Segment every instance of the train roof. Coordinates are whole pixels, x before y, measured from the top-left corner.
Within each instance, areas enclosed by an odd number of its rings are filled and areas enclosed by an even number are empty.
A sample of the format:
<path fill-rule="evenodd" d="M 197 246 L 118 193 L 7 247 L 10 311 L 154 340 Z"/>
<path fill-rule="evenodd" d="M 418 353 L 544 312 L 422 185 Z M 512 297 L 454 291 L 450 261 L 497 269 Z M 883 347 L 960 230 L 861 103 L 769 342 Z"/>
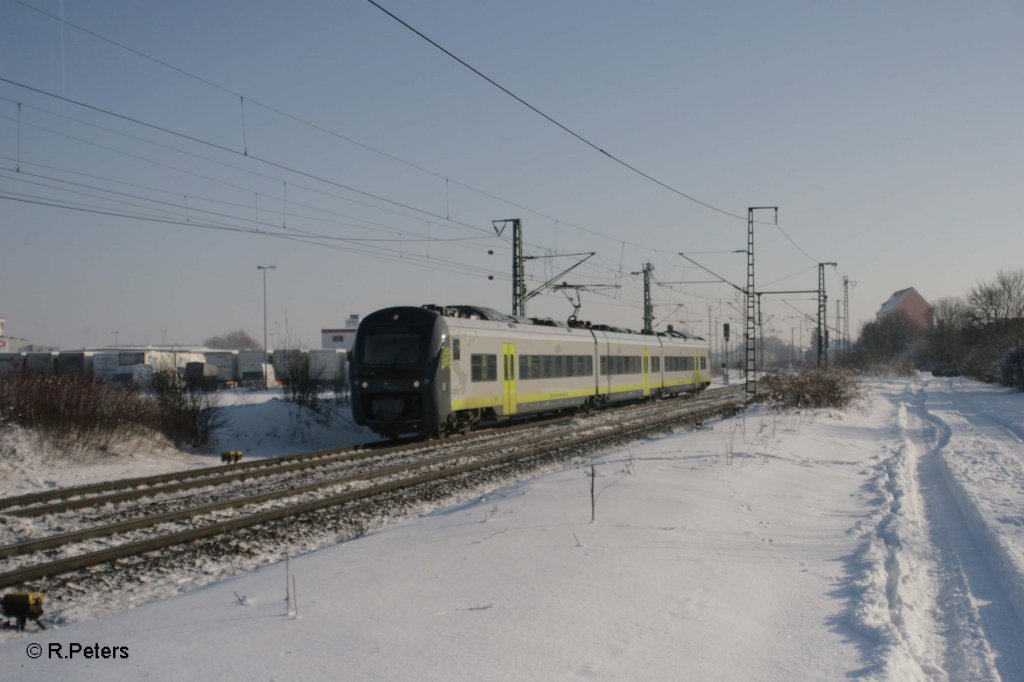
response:
<path fill-rule="evenodd" d="M 514 324 L 542 326 L 567 329 L 578 328 L 625 334 L 668 337 L 689 341 L 704 342 L 704 338 L 673 330 L 670 325 L 668 331 L 657 331 L 651 334 L 614 326 L 573 320 L 565 322 L 551 318 L 530 318 L 506 314 L 488 307 L 465 305 L 455 305 L 443 306 L 432 304 L 425 304 L 420 307 L 433 312 L 444 317 L 499 322 Z"/>

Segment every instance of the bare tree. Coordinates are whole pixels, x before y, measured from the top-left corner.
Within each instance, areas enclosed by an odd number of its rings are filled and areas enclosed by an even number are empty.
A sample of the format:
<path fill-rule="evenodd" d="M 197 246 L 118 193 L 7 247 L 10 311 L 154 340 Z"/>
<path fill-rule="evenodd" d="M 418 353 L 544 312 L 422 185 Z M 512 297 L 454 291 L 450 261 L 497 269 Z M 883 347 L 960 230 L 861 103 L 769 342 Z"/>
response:
<path fill-rule="evenodd" d="M 932 371 L 937 374 L 952 375 L 962 373 L 973 336 L 973 312 L 970 306 L 964 299 L 957 297 L 938 299 L 932 306 L 933 316 L 933 325 L 929 333 L 929 348 Z"/>
<path fill-rule="evenodd" d="M 225 334 L 211 337 L 204 341 L 204 346 L 213 349 L 237 350 L 252 349 L 262 349 L 262 344 L 249 335 L 243 330 L 239 329 Z"/>
<path fill-rule="evenodd" d="M 1014 271 L 999 271 L 993 282 L 982 282 L 972 288 L 968 296 L 968 300 L 977 321 L 982 325 L 1001 324 L 1011 320 L 1016 320 L 1024 317 L 1024 269 Z"/>
<path fill-rule="evenodd" d="M 925 334 L 925 329 L 902 312 L 895 312 L 873 322 L 866 323 L 862 329 L 856 348 L 860 362 L 866 365 L 885 365 L 898 358 L 909 359 L 918 353 L 918 342 Z"/>

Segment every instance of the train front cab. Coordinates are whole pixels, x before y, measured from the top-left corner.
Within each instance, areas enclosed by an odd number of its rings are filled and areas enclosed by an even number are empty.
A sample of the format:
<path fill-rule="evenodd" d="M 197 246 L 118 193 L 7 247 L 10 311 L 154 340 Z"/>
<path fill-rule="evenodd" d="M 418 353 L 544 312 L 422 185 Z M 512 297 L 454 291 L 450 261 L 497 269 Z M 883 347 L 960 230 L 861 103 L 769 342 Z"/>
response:
<path fill-rule="evenodd" d="M 389 438 L 411 433 L 423 435 L 435 433 L 448 417 L 450 401 L 450 375 L 451 359 L 445 320 L 434 311 L 413 307 L 398 307 L 381 310 L 368 316 L 359 325 L 351 366 L 353 421 Z"/>

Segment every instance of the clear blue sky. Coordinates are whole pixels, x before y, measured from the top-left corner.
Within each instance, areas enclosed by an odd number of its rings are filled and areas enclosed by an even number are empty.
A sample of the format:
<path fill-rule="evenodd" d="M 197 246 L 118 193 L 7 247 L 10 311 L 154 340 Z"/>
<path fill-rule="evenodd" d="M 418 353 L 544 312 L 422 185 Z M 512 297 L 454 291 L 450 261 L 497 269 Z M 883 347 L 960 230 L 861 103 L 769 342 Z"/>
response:
<path fill-rule="evenodd" d="M 746 248 L 746 207 L 778 204 L 780 226 L 757 225 L 757 288 L 814 289 L 817 261 L 838 261 L 826 279 L 831 302 L 839 295 L 842 274 L 857 282 L 851 294 L 851 329 L 855 332 L 893 291 L 913 285 L 929 300 L 962 294 L 1000 269 L 1024 268 L 1020 200 L 1024 194 L 1024 10 L 1022 2 L 487 2 L 382 0 L 382 4 L 491 77 L 599 146 L 673 187 L 745 219 L 736 219 L 693 203 L 615 164 L 488 84 L 366 2 L 140 2 L 28 0 L 23 2 L 221 86 L 213 87 L 8 0 L 0 0 L 0 77 L 218 145 L 204 145 L 7 83 L 0 83 L 0 307 L 9 334 L 68 348 L 123 343 L 195 342 L 238 327 L 262 337 L 262 279 L 257 264 L 270 264 L 268 311 L 273 344 L 319 344 L 319 329 L 387 305 L 464 302 L 510 309 L 510 243 L 493 237 L 491 219 L 522 218 L 529 255 L 596 250 L 597 256 L 564 281 L 621 287 L 583 293 L 583 319 L 640 327 L 641 281 L 629 274 L 650 260 L 661 283 L 709 279 L 675 254 L 683 250 L 739 285 L 745 276 L 743 256 L 711 252 Z M 727 312 L 734 291 L 726 285 L 668 284 L 655 287 L 656 319 L 706 332 L 709 305 Z M 770 327 L 788 342 L 800 312 L 814 315 L 814 301 L 764 299 Z M 563 294 L 551 291 L 530 302 L 529 314 L 564 318 L 572 311 Z M 530 261 L 532 285 L 573 261 L 565 257 Z M 254 104 L 263 104 L 400 159 L 404 164 Z M 24 200 L 157 218 L 158 222 L 28 203 Z"/>

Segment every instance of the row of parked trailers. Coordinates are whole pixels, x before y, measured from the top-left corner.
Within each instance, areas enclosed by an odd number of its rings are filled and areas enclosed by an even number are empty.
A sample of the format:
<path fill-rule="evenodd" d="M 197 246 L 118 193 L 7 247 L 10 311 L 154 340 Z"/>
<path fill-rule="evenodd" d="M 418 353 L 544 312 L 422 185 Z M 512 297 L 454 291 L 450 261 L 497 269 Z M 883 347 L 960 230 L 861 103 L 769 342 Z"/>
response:
<path fill-rule="evenodd" d="M 288 380 L 297 367 L 309 366 L 310 375 L 323 383 L 331 384 L 346 383 L 346 351 L 342 349 L 286 350 L 265 351 L 261 350 L 151 349 L 99 349 L 91 350 L 11 353 L 0 353 L 0 377 L 14 375 L 49 373 L 66 376 L 90 376 L 116 383 L 146 384 L 154 369 L 171 367 L 184 374 L 194 374 L 209 382 L 224 385 L 230 383 L 274 383 L 278 380 Z"/>

